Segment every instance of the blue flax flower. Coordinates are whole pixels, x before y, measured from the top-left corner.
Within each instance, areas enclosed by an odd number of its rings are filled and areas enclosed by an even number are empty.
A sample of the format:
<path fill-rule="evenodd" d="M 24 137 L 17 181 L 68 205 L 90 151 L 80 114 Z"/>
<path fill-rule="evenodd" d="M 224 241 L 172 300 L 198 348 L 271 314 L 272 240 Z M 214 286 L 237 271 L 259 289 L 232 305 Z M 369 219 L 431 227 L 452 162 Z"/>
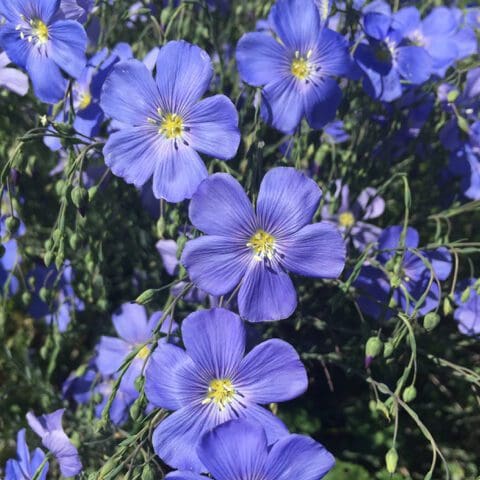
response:
<path fill-rule="evenodd" d="M 432 59 L 425 49 L 420 46 L 413 45 L 405 37 L 405 33 L 402 29 L 400 24 L 395 24 L 392 16 L 377 12 L 367 12 L 364 17 L 363 23 L 368 42 L 360 43 L 357 47 L 354 55 L 355 59 L 365 74 L 364 79 L 364 87 L 368 94 L 375 98 L 389 102 L 399 98 L 402 94 L 402 80 L 416 85 L 421 84 L 428 80 L 432 72 Z"/>
<path fill-rule="evenodd" d="M 11 0 L 0 3 L 0 14 L 5 17 L 5 22 L 0 28 L 0 44 L 14 63 L 21 67 L 26 69 L 32 82 L 35 95 L 41 100 L 48 103 L 55 103 L 62 98 L 66 90 L 67 82 L 62 74 L 62 70 L 76 79 L 81 74 L 86 62 L 85 54 L 87 43 L 87 37 L 84 29 L 78 22 L 71 20 L 58 20 L 60 0 Z"/>
<path fill-rule="evenodd" d="M 440 290 L 439 281 L 447 279 L 450 274 L 452 265 L 451 255 L 447 249 L 443 247 L 436 249 L 423 251 L 418 249 L 419 238 L 418 231 L 408 226 L 404 240 L 405 252 L 400 251 L 402 226 L 393 226 L 385 229 L 378 239 L 378 248 L 380 252 L 377 256 L 375 264 L 363 266 L 354 284 L 360 295 L 358 303 L 362 311 L 378 319 L 383 316 L 388 317 L 392 315 L 392 311 L 389 307 L 394 303 L 404 311 L 410 314 L 415 310 L 423 315 L 438 307 L 440 299 Z M 424 295 L 424 300 L 419 302 Z"/>
<path fill-rule="evenodd" d="M 182 323 L 182 338 L 186 350 L 164 342 L 153 352 L 146 370 L 145 392 L 149 401 L 154 405 L 175 412 L 160 423 L 153 435 L 154 452 L 171 467 L 199 472 L 205 471 L 205 466 L 195 453 L 202 434 L 216 426 L 234 418 L 247 418 L 264 427 L 270 444 L 287 434 L 287 430 L 283 423 L 269 411 L 258 405 L 289 400 L 298 396 L 306 390 L 308 382 L 305 369 L 293 347 L 282 340 L 272 339 L 261 343 L 245 355 L 246 330 L 239 316 L 227 310 L 219 308 L 191 313 Z"/>
<path fill-rule="evenodd" d="M 26 429 L 21 429 L 17 434 L 17 458 L 7 460 L 5 468 L 5 480 L 32 480 L 35 473 L 45 458 L 44 452 L 38 448 L 35 449 L 32 456 L 29 450 L 25 438 Z M 38 478 L 38 480 L 45 480 L 48 472 L 49 466 L 47 461 Z"/>
<path fill-rule="evenodd" d="M 198 454 L 215 480 L 320 480 L 333 468 L 335 461 L 333 457 L 323 446 L 307 436 L 294 434 L 286 436 L 277 442 L 270 448 L 265 433 L 261 427 L 244 420 L 232 420 L 217 427 L 203 436 L 198 448 Z M 206 480 L 206 477 L 188 472 L 178 472 L 169 473 L 166 478 L 172 480 Z"/>
<path fill-rule="evenodd" d="M 461 333 L 472 336 L 480 335 L 480 281 L 477 279 L 471 279 L 467 281 L 460 282 L 454 297 L 455 301 L 458 306 L 454 313 L 454 318 Z"/>
<path fill-rule="evenodd" d="M 65 433 L 62 427 L 62 417 L 65 409 L 59 409 L 54 412 L 37 417 L 31 412 L 27 413 L 27 421 L 34 432 L 41 437 L 42 443 L 46 448 L 52 452 L 59 464 L 62 475 L 66 477 L 70 477 L 76 475 L 82 470 L 82 466 L 78 452 Z"/>
<path fill-rule="evenodd" d="M 19 95 L 25 95 L 28 91 L 28 77 L 22 72 L 16 69 L 7 67 L 11 62 L 6 53 L 2 52 L 0 55 L 0 87 L 5 88 Z"/>
<path fill-rule="evenodd" d="M 191 197 L 200 183 L 209 174 L 197 151 L 226 161 L 236 154 L 240 139 L 237 111 L 231 101 L 223 95 L 218 95 L 199 101 L 211 82 L 213 71 L 212 63 L 207 54 L 198 47 L 182 41 L 173 41 L 164 46 L 159 52 L 157 62 L 156 83 L 145 65 L 135 60 L 119 62 L 105 82 L 101 99 L 101 107 L 108 116 L 123 123 L 124 127 L 110 136 L 104 148 L 105 161 L 114 174 L 139 187 L 146 183 L 153 174 L 153 192 L 156 198 L 162 198 L 174 203 Z"/>
<path fill-rule="evenodd" d="M 216 174 L 204 180 L 190 202 L 189 213 L 192 224 L 207 235 L 186 243 L 181 260 L 193 282 L 204 291 L 217 296 L 226 294 L 239 286 L 238 301 L 240 315 L 252 322 L 285 319 L 293 313 L 297 304 L 296 290 L 287 272 L 318 278 L 337 278 L 343 270 L 345 262 L 345 244 L 337 228 L 329 222 L 310 224 L 320 201 L 321 191 L 317 184 L 302 173 L 292 168 L 279 167 L 271 170 L 266 174 L 261 184 L 255 211 L 240 184 L 228 174 Z"/>
<path fill-rule="evenodd" d="M 287 133 L 293 132 L 305 115 L 311 128 L 319 129 L 334 119 L 336 111 L 341 99 L 341 91 L 334 77 L 348 75 L 351 68 L 347 42 L 341 35 L 323 26 L 317 6 L 313 0 L 279 0 L 272 8 L 269 18 L 269 24 L 279 40 L 265 32 L 251 32 L 244 35 L 239 41 L 236 54 L 239 72 L 243 81 L 254 86 L 263 87 L 261 109 L 262 118 L 277 129 Z"/>

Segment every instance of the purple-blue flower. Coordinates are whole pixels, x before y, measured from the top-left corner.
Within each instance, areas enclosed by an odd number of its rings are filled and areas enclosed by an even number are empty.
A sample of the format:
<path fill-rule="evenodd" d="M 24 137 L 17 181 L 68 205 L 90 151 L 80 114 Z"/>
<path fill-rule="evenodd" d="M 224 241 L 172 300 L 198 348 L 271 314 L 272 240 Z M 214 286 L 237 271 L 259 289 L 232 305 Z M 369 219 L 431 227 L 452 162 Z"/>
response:
<path fill-rule="evenodd" d="M 407 228 L 404 240 L 405 251 L 401 251 L 402 226 L 393 226 L 385 229 L 378 239 L 378 253 L 374 261 L 362 267 L 359 275 L 354 284 L 359 294 L 358 303 L 362 311 L 375 318 L 388 317 L 392 315 L 391 302 L 410 315 L 414 310 L 423 315 L 438 307 L 440 299 L 440 288 L 439 281 L 447 279 L 450 274 L 452 266 L 451 254 L 445 247 L 429 250 L 418 249 L 419 239 L 418 231 L 410 227 Z M 418 305 L 417 304 L 424 295 L 425 299 Z"/>
<path fill-rule="evenodd" d="M 22 428 L 17 434 L 17 455 L 16 459 L 11 459 L 7 460 L 5 468 L 5 480 L 32 480 L 35 473 L 45 459 L 45 454 L 41 449 L 37 448 L 31 453 L 26 442 L 25 436 L 26 430 Z M 38 480 L 45 480 L 48 472 L 49 466 L 47 461 L 38 478 Z"/>
<path fill-rule="evenodd" d="M 22 72 L 18 70 L 13 68 L 7 67 L 11 62 L 5 51 L 0 54 L 0 88 L 5 88 L 19 95 L 25 95 L 28 91 L 28 77 Z"/>
<path fill-rule="evenodd" d="M 27 419 L 28 423 L 34 432 L 40 436 L 43 446 L 51 451 L 59 464 L 62 475 L 66 477 L 70 477 L 76 475 L 82 470 L 82 466 L 78 452 L 65 433 L 62 426 L 62 417 L 65 409 L 59 409 L 54 412 L 37 417 L 31 412 L 27 413 Z"/>
<path fill-rule="evenodd" d="M 351 203 L 349 185 L 342 185 L 340 180 L 336 180 L 336 191 L 331 201 L 322 208 L 322 219 L 331 221 L 338 225 L 339 229 L 345 234 L 351 237 L 354 245 L 357 249 L 362 250 L 369 244 L 376 242 L 381 233 L 381 228 L 364 221 L 377 218 L 383 214 L 385 206 L 385 202 L 373 187 L 368 187 L 362 190 L 355 201 Z M 340 199 L 340 206 L 332 214 L 331 207 Z"/>
<path fill-rule="evenodd" d="M 191 197 L 200 183 L 208 174 L 199 152 L 226 161 L 236 154 L 240 139 L 237 111 L 231 101 L 224 95 L 217 95 L 201 100 L 211 81 L 213 73 L 212 63 L 207 54 L 198 47 L 183 41 L 172 41 L 165 45 L 158 54 L 155 82 L 145 64 L 135 60 L 119 62 L 105 82 L 101 99 L 101 106 L 106 114 L 115 120 L 122 122 L 126 125 L 110 136 L 104 148 L 105 161 L 114 174 L 139 187 L 146 183 L 153 174 L 153 192 L 156 198 L 162 198 L 172 202 L 178 202 Z"/>
<path fill-rule="evenodd" d="M 349 75 L 351 66 L 347 42 L 341 35 L 323 26 L 317 6 L 313 0 L 278 0 L 271 10 L 269 17 L 269 24 L 280 41 L 267 32 L 251 32 L 244 35 L 238 43 L 236 55 L 239 72 L 243 81 L 253 86 L 262 87 L 261 115 L 264 120 L 279 130 L 288 133 L 294 132 L 304 116 L 311 128 L 319 129 L 334 119 L 336 111 L 341 101 L 341 91 L 334 77 Z"/>
<path fill-rule="evenodd" d="M 261 426 L 254 424 L 242 419 L 229 421 L 217 427 L 203 436 L 197 450 L 200 458 L 215 480 L 320 480 L 332 469 L 335 463 L 334 457 L 323 446 L 309 437 L 295 434 L 286 436 L 270 447 L 265 433 Z M 186 471 L 169 473 L 166 478 L 172 480 L 206 480 L 206 477 Z"/>
<path fill-rule="evenodd" d="M 345 262 L 345 246 L 340 232 L 331 223 L 325 222 L 310 224 L 317 209 L 321 196 L 321 190 L 315 182 L 293 168 L 279 167 L 271 170 L 266 174 L 261 184 L 255 211 L 240 184 L 229 174 L 215 174 L 204 180 L 190 202 L 189 215 L 192 224 L 206 235 L 186 243 L 181 260 L 194 284 L 208 293 L 218 296 L 226 294 L 238 288 L 238 301 L 240 316 L 254 322 L 285 319 L 293 313 L 297 304 L 296 290 L 287 272 L 311 277 L 324 278 L 337 278 L 342 272 Z"/>
<path fill-rule="evenodd" d="M 480 282 L 476 279 L 471 279 L 468 281 L 460 282 L 454 297 L 457 307 L 454 313 L 454 318 L 461 333 L 472 336 L 480 335 Z"/>
<path fill-rule="evenodd" d="M 14 63 L 21 67 L 26 69 L 32 82 L 35 95 L 41 100 L 48 103 L 56 103 L 63 97 L 67 86 L 67 81 L 62 74 L 62 70 L 76 79 L 80 75 L 86 63 L 85 54 L 87 42 L 87 36 L 82 26 L 77 21 L 58 19 L 60 0 L 10 0 L 0 4 L 0 14 L 5 17 L 5 22 L 0 28 L 0 44 Z"/>
<path fill-rule="evenodd" d="M 174 411 L 171 415 L 161 422 L 153 434 L 154 452 L 171 467 L 199 472 L 207 470 L 196 454 L 196 449 L 202 435 L 215 426 L 235 418 L 246 418 L 264 427 L 269 444 L 289 433 L 283 423 L 268 410 L 258 405 L 289 400 L 298 396 L 306 390 L 308 381 L 305 369 L 293 347 L 281 340 L 273 339 L 261 343 L 245 355 L 246 329 L 239 316 L 227 310 L 219 308 L 191 313 L 182 323 L 182 338 L 186 350 L 164 342 L 153 352 L 146 370 L 145 392 L 148 399 L 155 406 Z"/>

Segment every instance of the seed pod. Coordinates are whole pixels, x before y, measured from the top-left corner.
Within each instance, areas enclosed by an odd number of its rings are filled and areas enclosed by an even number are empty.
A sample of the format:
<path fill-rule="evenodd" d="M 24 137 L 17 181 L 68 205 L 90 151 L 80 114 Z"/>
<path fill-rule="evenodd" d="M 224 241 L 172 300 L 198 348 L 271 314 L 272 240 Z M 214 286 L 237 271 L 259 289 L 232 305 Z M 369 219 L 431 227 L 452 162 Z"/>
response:
<path fill-rule="evenodd" d="M 394 346 L 392 342 L 391 341 L 387 341 L 384 345 L 384 350 L 383 354 L 384 358 L 387 358 L 391 356 L 394 350 Z"/>
<path fill-rule="evenodd" d="M 155 478 L 155 473 L 153 469 L 150 465 L 146 464 L 143 468 L 141 476 L 141 480 L 154 480 Z"/>
<path fill-rule="evenodd" d="M 365 349 L 365 353 L 367 357 L 375 358 L 376 357 L 382 353 L 383 349 L 383 344 L 381 340 L 377 337 L 376 336 L 374 337 L 370 337 L 366 343 Z"/>
<path fill-rule="evenodd" d="M 397 467 L 398 461 L 398 454 L 395 448 L 392 447 L 387 453 L 385 457 L 387 471 L 391 474 L 395 473 Z"/>
<path fill-rule="evenodd" d="M 17 217 L 13 216 L 11 216 L 7 218 L 5 223 L 7 231 L 11 235 L 15 234 L 18 230 L 20 225 L 20 221 Z"/>
<path fill-rule="evenodd" d="M 417 393 L 416 388 L 412 385 L 408 386 L 403 392 L 402 397 L 405 402 L 408 403 L 412 401 L 416 398 Z"/>
<path fill-rule="evenodd" d="M 157 291 L 156 289 L 150 289 L 145 291 L 140 295 L 139 295 L 135 301 L 137 303 L 141 305 L 144 305 L 149 303 L 155 298 Z"/>
<path fill-rule="evenodd" d="M 423 325 L 425 329 L 426 330 L 430 332 L 430 331 L 434 330 L 439 323 L 440 321 L 440 317 L 437 313 L 433 312 L 428 312 L 425 316 L 423 320 Z"/>
<path fill-rule="evenodd" d="M 80 186 L 75 186 L 77 187 L 74 187 L 71 193 L 71 198 L 74 205 L 79 209 L 84 209 L 88 203 L 88 199 L 89 195 L 86 189 Z"/>

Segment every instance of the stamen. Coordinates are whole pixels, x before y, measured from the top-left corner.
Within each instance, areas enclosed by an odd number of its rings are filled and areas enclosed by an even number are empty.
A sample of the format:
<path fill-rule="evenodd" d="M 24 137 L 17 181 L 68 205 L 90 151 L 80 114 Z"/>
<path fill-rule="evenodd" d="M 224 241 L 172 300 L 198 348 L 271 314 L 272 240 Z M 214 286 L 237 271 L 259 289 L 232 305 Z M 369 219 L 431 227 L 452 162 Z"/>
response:
<path fill-rule="evenodd" d="M 223 410 L 227 405 L 231 403 L 236 393 L 232 383 L 230 379 L 226 378 L 227 379 L 215 379 L 210 382 L 208 389 L 206 398 L 202 402 L 202 404 L 207 404 L 211 402 L 214 402 L 220 410 Z"/>
<path fill-rule="evenodd" d="M 262 230 L 258 230 L 251 238 L 246 245 L 252 249 L 254 253 L 254 259 L 258 261 L 262 261 L 265 257 L 271 260 L 275 253 L 275 244 L 276 242 L 274 237 L 266 232 Z"/>

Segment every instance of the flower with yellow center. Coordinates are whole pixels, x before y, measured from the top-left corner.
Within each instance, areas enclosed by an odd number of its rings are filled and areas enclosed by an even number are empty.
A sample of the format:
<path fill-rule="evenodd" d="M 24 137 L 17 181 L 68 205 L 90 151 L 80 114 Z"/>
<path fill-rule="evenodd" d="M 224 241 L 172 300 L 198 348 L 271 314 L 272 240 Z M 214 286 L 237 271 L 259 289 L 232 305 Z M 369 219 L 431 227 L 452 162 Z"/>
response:
<path fill-rule="evenodd" d="M 339 225 L 345 228 L 350 228 L 355 224 L 355 220 L 354 216 L 351 212 L 347 211 L 340 214 L 338 219 Z"/>
<path fill-rule="evenodd" d="M 81 110 L 85 109 L 91 104 L 92 98 L 91 94 L 89 91 L 85 91 L 79 95 L 79 103 L 78 108 Z"/>
<path fill-rule="evenodd" d="M 169 113 L 164 116 L 160 126 L 159 131 L 162 134 L 168 139 L 175 139 L 181 137 L 184 130 L 184 126 L 182 118 L 177 114 L 173 113 Z"/>
<path fill-rule="evenodd" d="M 202 403 L 205 404 L 212 402 L 216 404 L 219 410 L 223 410 L 233 399 L 235 394 L 235 390 L 232 383 L 230 379 L 215 379 L 210 382 L 208 389 L 206 398 L 204 399 Z"/>
<path fill-rule="evenodd" d="M 262 261 L 265 257 L 271 260 L 275 252 L 275 244 L 276 242 L 274 237 L 263 230 L 259 229 L 250 239 L 246 245 L 252 249 L 254 253 L 254 258 L 258 261 Z"/>
<path fill-rule="evenodd" d="M 49 33 L 47 25 L 42 21 L 38 19 L 35 19 L 30 21 L 33 36 L 36 37 L 37 41 L 42 44 L 47 42 L 49 38 Z M 30 38 L 32 37 L 29 37 L 29 41 L 31 41 Z"/>
<path fill-rule="evenodd" d="M 144 360 L 147 358 L 150 352 L 150 349 L 145 345 L 144 347 L 140 349 L 136 356 L 138 358 Z"/>
<path fill-rule="evenodd" d="M 291 66 L 291 72 L 297 79 L 302 80 L 307 80 L 310 75 L 312 70 L 312 66 L 309 60 L 312 53 L 311 50 L 307 52 L 306 57 L 300 56 L 300 52 L 295 52 L 295 56 L 292 61 Z"/>

